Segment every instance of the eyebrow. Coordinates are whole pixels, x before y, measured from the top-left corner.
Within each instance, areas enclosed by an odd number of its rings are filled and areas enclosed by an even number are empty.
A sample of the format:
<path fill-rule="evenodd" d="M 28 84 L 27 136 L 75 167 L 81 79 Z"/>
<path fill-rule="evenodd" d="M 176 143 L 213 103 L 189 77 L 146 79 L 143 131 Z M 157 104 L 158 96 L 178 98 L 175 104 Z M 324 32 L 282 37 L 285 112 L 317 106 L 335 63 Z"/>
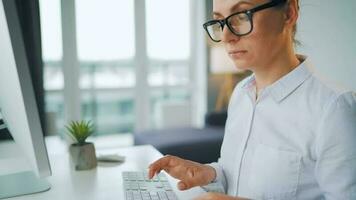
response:
<path fill-rule="evenodd" d="M 240 1 L 230 8 L 230 12 L 233 12 L 237 10 L 241 5 L 245 4 L 250 5 L 254 5 L 252 2 L 244 0 L 245 1 Z M 218 12 L 214 11 L 213 12 L 213 16 L 224 16 Z"/>

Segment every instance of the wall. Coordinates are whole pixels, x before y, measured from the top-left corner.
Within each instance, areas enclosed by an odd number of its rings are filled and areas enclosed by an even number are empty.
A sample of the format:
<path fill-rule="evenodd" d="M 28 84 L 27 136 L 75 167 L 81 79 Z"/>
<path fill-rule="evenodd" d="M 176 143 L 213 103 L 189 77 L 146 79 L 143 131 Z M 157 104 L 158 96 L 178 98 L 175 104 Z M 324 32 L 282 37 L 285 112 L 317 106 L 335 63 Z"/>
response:
<path fill-rule="evenodd" d="M 317 71 L 333 82 L 356 91 L 356 35 L 356 1 L 352 0 L 344 0 L 340 1 L 330 0 L 300 0 L 300 17 L 298 25 L 297 39 L 301 41 L 302 45 L 298 51 L 309 56 Z"/>

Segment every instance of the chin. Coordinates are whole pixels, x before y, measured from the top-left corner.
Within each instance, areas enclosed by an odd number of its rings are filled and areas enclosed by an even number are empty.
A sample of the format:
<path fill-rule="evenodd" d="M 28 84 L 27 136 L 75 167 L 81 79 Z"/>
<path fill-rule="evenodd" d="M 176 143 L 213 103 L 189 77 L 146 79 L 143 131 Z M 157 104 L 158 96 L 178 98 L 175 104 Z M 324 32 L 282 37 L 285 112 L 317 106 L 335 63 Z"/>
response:
<path fill-rule="evenodd" d="M 235 67 L 239 70 L 251 70 L 252 63 L 245 60 L 239 59 L 238 60 L 234 60 Z"/>

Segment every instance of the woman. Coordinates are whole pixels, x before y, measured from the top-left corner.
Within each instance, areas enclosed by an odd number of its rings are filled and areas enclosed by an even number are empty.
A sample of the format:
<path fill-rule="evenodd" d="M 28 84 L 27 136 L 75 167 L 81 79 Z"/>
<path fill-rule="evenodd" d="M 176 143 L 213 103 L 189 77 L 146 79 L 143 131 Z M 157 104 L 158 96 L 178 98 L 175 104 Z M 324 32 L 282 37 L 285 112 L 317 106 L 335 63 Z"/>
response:
<path fill-rule="evenodd" d="M 274 199 L 356 199 L 356 95 L 351 92 L 334 90 L 322 83 L 310 69 L 307 57 L 296 55 L 294 48 L 294 38 L 299 9 L 297 0 L 214 0 L 214 19 L 203 25 L 214 42 L 223 42 L 230 57 L 238 68 L 251 70 L 254 74 L 237 85 L 230 100 L 223 144 L 219 161 L 208 165 L 201 164 L 172 156 L 166 156 L 151 164 L 148 176 L 153 177 L 155 173 L 164 170 L 179 180 L 178 188 L 184 190 L 197 186 L 203 186 L 215 181 L 221 182 L 227 194 L 208 193 L 196 199 Z"/>

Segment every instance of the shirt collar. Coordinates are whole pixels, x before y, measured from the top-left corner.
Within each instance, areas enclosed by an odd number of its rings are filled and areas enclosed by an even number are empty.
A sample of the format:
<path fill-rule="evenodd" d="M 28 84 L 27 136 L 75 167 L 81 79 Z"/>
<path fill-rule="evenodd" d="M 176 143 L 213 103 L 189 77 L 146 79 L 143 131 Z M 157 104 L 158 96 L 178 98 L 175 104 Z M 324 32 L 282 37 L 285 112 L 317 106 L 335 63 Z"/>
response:
<path fill-rule="evenodd" d="M 270 93 L 277 102 L 281 102 L 283 100 L 299 87 L 303 82 L 311 76 L 312 72 L 312 67 L 308 60 L 306 56 L 300 55 L 298 55 L 298 57 L 301 61 L 300 65 L 290 72 L 269 86 L 268 86 L 264 89 L 264 93 L 268 92 L 269 93 Z M 248 77 L 246 81 L 243 85 L 242 88 L 248 90 L 254 89 L 255 85 L 255 78 L 253 74 L 252 76 Z"/>

